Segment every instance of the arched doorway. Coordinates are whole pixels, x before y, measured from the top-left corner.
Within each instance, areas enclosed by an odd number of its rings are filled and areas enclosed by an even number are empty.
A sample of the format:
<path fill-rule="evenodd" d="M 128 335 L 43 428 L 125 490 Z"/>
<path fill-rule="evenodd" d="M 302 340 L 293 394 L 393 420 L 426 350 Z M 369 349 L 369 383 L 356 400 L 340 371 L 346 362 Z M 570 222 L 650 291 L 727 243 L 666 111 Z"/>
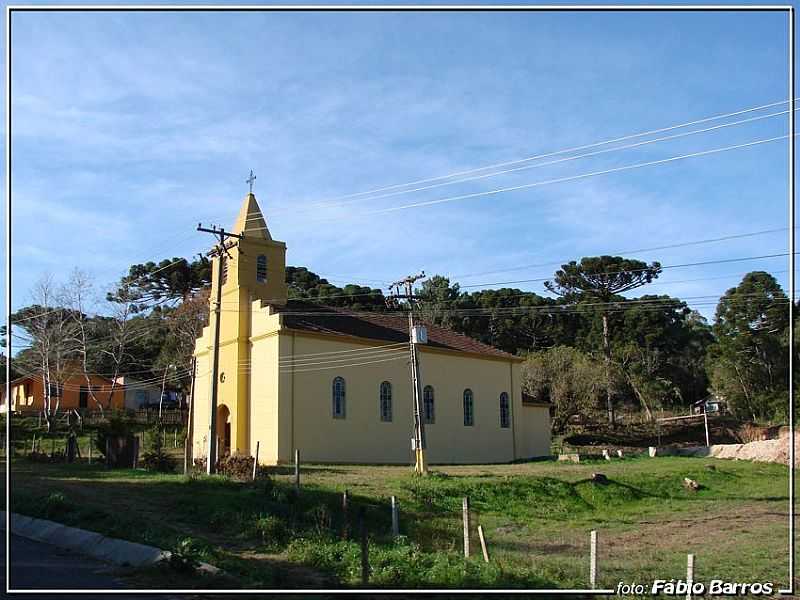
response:
<path fill-rule="evenodd" d="M 228 407 L 224 405 L 220 405 L 217 410 L 218 451 L 220 456 L 225 456 L 230 455 L 231 447 L 231 437 L 230 414 Z"/>

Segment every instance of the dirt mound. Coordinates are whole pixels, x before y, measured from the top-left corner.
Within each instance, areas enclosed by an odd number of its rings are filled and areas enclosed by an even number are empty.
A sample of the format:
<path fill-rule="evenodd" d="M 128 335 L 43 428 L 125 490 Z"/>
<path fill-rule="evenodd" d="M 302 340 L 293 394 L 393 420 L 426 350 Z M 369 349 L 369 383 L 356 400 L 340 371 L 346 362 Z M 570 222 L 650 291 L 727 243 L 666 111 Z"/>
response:
<path fill-rule="evenodd" d="M 710 448 L 710 456 L 718 458 L 727 458 L 760 462 L 768 462 L 788 464 L 789 460 L 789 436 L 775 439 L 756 441 L 744 444 L 735 444 L 715 445 Z M 800 436 L 795 441 L 795 466 L 800 466 Z"/>

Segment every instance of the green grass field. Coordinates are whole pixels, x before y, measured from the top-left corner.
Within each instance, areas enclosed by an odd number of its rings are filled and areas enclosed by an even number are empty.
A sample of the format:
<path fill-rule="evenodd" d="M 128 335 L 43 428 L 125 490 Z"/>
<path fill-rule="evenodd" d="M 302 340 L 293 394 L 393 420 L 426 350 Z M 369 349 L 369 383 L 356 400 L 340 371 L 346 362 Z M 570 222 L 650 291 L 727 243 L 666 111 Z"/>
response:
<path fill-rule="evenodd" d="M 406 467 L 303 465 L 301 493 L 296 497 L 288 470 L 251 484 L 219 477 L 163 475 L 137 470 L 110 471 L 99 465 L 34 463 L 22 458 L 13 460 L 11 483 L 12 510 L 182 552 L 221 567 L 245 586 L 327 587 L 360 585 L 360 559 L 356 515 L 363 506 L 370 543 L 370 585 L 385 587 L 588 587 L 589 530 L 599 532 L 599 585 L 615 587 L 619 581 L 640 582 L 684 577 L 687 552 L 696 554 L 696 579 L 716 577 L 742 581 L 771 581 L 782 588 L 788 568 L 787 469 L 781 465 L 675 457 L 649 458 L 643 457 L 585 464 L 543 462 L 509 465 L 434 467 L 432 476 L 417 479 Z M 472 558 L 464 561 L 460 503 L 468 495 L 472 509 Z M 401 509 L 401 539 L 391 539 L 390 495 L 397 496 Z M 475 529 L 479 523 L 486 533 L 492 562 L 484 565 Z M 346 525 L 340 502 L 345 488 L 350 493 L 350 523 Z M 683 488 L 684 476 L 697 480 L 703 486 L 696 493 Z M 610 479 L 606 486 L 590 481 L 592 471 L 602 472 Z M 230 580 L 211 583 L 230 586 Z"/>

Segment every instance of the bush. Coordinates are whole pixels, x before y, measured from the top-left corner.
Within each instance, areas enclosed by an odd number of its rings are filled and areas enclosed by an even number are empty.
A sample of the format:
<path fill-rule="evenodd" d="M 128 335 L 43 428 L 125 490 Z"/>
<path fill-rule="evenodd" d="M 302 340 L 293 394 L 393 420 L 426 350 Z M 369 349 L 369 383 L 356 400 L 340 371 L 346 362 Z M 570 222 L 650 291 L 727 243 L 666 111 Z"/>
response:
<path fill-rule="evenodd" d="M 331 511 L 326 505 L 320 504 L 315 507 L 306 513 L 306 519 L 310 522 L 312 529 L 317 536 L 323 537 L 331 534 L 333 519 Z"/>
<path fill-rule="evenodd" d="M 48 518 L 57 516 L 69 509 L 69 504 L 64 494 L 60 492 L 51 492 L 46 498 L 44 502 L 44 508 L 43 506 L 44 513 Z"/>
<path fill-rule="evenodd" d="M 228 455 L 217 460 L 216 472 L 221 475 L 240 480 L 248 480 L 252 479 L 253 462 L 253 457 L 243 456 L 232 456 Z M 205 471 L 207 462 L 206 457 L 194 458 L 194 465 L 196 469 Z M 262 478 L 269 479 L 269 473 L 267 468 L 262 465 L 258 465 L 256 473 L 256 478 Z"/>
<path fill-rule="evenodd" d="M 146 436 L 146 450 L 141 461 L 141 465 L 148 470 L 162 472 L 170 472 L 174 471 L 175 465 L 175 460 L 166 453 L 164 449 L 164 434 L 163 430 L 159 424 L 155 424 L 148 432 Z"/>
<path fill-rule="evenodd" d="M 370 584 L 387 587 L 418 587 L 427 586 L 452 588 L 465 587 L 554 587 L 552 582 L 527 568 L 516 568 L 511 570 L 498 563 L 485 564 L 478 558 L 465 560 L 462 555 L 454 552 L 425 552 L 417 545 L 402 539 L 390 545 L 381 545 L 370 543 Z M 300 539 L 292 540 L 288 548 L 288 554 L 291 560 L 301 562 L 337 576 L 352 583 L 359 582 L 361 574 L 360 549 L 358 542 L 328 542 L 318 539 Z"/>
<path fill-rule="evenodd" d="M 270 548 L 276 549 L 285 547 L 291 537 L 290 532 L 285 523 L 274 515 L 264 515 L 256 518 L 254 525 L 254 529 L 261 537 L 264 544 Z"/>
<path fill-rule="evenodd" d="M 194 571 L 199 564 L 198 555 L 200 552 L 196 546 L 195 541 L 191 538 L 184 538 L 174 547 L 170 554 L 169 562 L 169 566 L 177 571 L 184 573 L 189 573 Z"/>
<path fill-rule="evenodd" d="M 133 433 L 135 424 L 125 413 L 119 412 L 113 412 L 106 422 L 102 423 L 97 427 L 96 434 L 94 438 L 95 446 L 100 455 L 105 456 L 106 450 L 106 441 L 108 437 L 122 436 L 126 436 Z"/>

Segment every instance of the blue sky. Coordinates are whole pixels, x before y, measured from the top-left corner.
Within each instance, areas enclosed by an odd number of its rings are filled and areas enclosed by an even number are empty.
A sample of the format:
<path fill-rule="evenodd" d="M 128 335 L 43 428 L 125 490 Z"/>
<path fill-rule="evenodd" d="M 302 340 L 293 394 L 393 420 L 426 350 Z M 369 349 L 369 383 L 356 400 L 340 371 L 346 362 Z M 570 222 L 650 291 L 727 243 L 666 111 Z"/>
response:
<path fill-rule="evenodd" d="M 74 266 L 90 272 L 101 287 L 118 279 L 134 263 L 195 254 L 208 248 L 211 238 L 194 230 L 198 222 L 232 225 L 244 193 L 249 169 L 257 173 L 255 191 L 274 237 L 288 243 L 288 264 L 305 266 L 337 283 L 356 282 L 377 286 L 418 270 L 455 275 L 464 286 L 550 276 L 555 266 L 519 267 L 787 226 L 786 140 L 671 163 L 500 194 L 388 212 L 381 209 L 598 171 L 784 135 L 787 131 L 786 115 L 670 141 L 402 195 L 312 206 L 342 196 L 573 147 L 787 99 L 786 15 L 777 13 L 16 13 L 12 24 L 13 308 L 28 304 L 30 287 L 44 272 L 63 278 Z M 689 297 L 718 296 L 750 269 L 766 269 L 787 286 L 786 258 L 668 270 L 647 292 Z M 674 264 L 787 252 L 788 231 L 727 242 L 635 253 L 631 257 Z M 710 317 L 714 307 L 699 298 L 688 302 Z M 514 286 L 543 293 L 541 282 Z M 785 110 L 780 106 L 740 118 Z"/>

